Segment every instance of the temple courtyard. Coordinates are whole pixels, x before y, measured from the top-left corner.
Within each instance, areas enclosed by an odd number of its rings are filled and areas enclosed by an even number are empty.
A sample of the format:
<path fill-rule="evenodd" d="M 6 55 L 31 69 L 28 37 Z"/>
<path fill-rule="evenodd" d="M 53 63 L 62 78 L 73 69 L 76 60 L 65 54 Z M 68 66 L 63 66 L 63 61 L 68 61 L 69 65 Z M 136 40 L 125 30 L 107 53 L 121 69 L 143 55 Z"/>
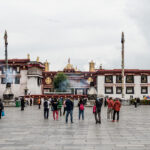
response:
<path fill-rule="evenodd" d="M 20 108 L 13 107 L 9 108 L 5 108 L 6 116 L 0 120 L 0 150 L 150 150 L 150 106 L 139 106 L 138 108 L 134 108 L 134 106 L 123 106 L 121 110 L 120 117 L 120 122 L 113 122 L 106 120 L 106 112 L 107 110 L 104 106 L 102 109 L 102 124 L 100 125 L 95 123 L 94 117 L 92 113 L 92 107 L 85 108 L 85 121 L 78 120 L 78 108 L 74 108 L 74 122 L 72 125 L 69 120 L 68 124 L 65 123 L 65 116 L 59 117 L 59 121 L 54 121 L 52 117 L 52 112 L 51 112 L 48 120 L 44 119 L 43 114 L 43 106 L 39 111 L 38 106 L 29 106 L 24 109 L 21 113 Z"/>

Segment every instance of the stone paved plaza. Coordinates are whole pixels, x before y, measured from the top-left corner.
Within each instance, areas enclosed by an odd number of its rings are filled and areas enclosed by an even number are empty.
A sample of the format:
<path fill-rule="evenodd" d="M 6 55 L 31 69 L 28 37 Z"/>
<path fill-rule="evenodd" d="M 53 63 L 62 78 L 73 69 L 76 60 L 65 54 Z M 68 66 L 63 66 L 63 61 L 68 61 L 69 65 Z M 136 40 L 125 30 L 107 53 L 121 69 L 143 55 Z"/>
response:
<path fill-rule="evenodd" d="M 78 120 L 78 110 L 79 109 L 75 108 L 74 113 L 74 122 L 72 125 L 70 122 L 66 125 L 64 117 L 59 118 L 59 121 L 53 121 L 52 116 L 52 112 L 50 112 L 50 116 L 48 120 L 44 120 L 43 115 L 43 109 L 39 110 L 37 106 L 29 106 L 25 108 L 25 111 L 21 112 L 19 108 L 5 108 L 6 115 L 0 122 L 0 150 L 150 150 L 150 106 L 140 106 L 136 109 L 132 106 L 123 106 L 121 110 L 120 118 L 120 122 L 112 123 L 106 119 L 106 111 L 107 109 L 103 107 L 102 112 L 102 124 L 100 125 L 95 123 L 94 117 L 92 113 L 92 108 L 85 108 L 85 121 Z"/>

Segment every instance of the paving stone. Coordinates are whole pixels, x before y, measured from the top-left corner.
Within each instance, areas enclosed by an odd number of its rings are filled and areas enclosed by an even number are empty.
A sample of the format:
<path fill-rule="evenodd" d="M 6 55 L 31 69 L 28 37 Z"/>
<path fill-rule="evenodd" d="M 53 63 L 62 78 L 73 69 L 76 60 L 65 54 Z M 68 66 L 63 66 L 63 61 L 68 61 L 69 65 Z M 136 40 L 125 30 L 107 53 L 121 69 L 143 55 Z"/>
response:
<path fill-rule="evenodd" d="M 85 120 L 78 120 L 78 108 L 74 108 L 74 122 L 72 125 L 69 120 L 68 124 L 65 123 L 65 116 L 59 117 L 59 121 L 54 121 L 52 117 L 52 112 L 50 112 L 49 119 L 44 119 L 43 114 L 43 109 L 39 110 L 37 106 L 29 106 L 25 108 L 25 111 L 20 111 L 20 108 L 14 108 L 16 107 L 9 108 L 5 108 L 5 114 L 7 115 L 0 120 L 0 150 L 40 150 L 42 149 L 47 150 L 51 149 L 52 150 L 100 150 L 150 150 L 150 117 L 147 115 L 150 114 L 150 106 L 140 106 L 136 109 L 132 106 L 122 106 L 120 114 L 120 121 L 114 123 L 106 119 L 107 108 L 103 107 L 102 110 L 102 125 L 95 124 L 94 116 L 92 112 L 92 108 L 85 108 Z"/>

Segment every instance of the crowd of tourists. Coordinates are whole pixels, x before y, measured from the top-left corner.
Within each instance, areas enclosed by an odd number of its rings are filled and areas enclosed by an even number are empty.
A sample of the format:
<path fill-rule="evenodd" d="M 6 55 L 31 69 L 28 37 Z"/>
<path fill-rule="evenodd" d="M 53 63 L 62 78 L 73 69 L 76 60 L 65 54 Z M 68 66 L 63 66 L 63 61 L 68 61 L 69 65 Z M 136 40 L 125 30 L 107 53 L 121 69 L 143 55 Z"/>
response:
<path fill-rule="evenodd" d="M 44 118 L 47 119 L 49 118 L 49 110 L 51 110 L 53 115 L 53 120 L 58 120 L 58 118 L 65 115 L 65 120 L 67 124 L 68 122 L 68 118 L 70 115 L 70 120 L 72 124 L 73 122 L 73 115 L 74 103 L 73 99 L 69 98 L 65 98 L 59 97 L 61 98 L 49 98 L 51 99 L 46 98 L 43 102 L 40 98 L 37 99 L 38 109 L 40 109 L 42 104 L 43 104 L 44 112 Z M 104 106 L 107 106 L 107 119 L 112 121 L 113 123 L 116 119 L 116 121 L 119 121 L 119 114 L 121 106 L 119 99 L 112 99 L 111 97 L 104 100 Z M 94 103 L 93 110 L 93 112 L 96 124 L 98 123 L 101 124 L 101 108 L 103 104 L 103 98 L 97 98 Z M 84 119 L 84 113 L 85 109 L 86 101 L 85 99 L 80 99 L 78 102 L 77 107 L 78 105 L 78 118 L 80 121 L 81 117 L 83 121 Z M 21 111 L 23 111 L 26 104 L 27 105 L 32 106 L 33 104 L 33 99 L 31 98 L 27 100 L 23 97 L 20 98 L 21 104 Z M 2 102 L 0 99 L 0 120 L 4 111 L 4 107 Z M 117 119 L 116 117 L 117 114 Z"/>
<path fill-rule="evenodd" d="M 67 98 L 66 99 L 60 98 L 56 98 L 52 99 L 49 99 L 51 100 L 45 99 L 43 104 L 44 108 L 44 118 L 47 119 L 48 119 L 49 115 L 49 110 L 51 106 L 51 110 L 53 113 L 53 118 L 54 120 L 58 120 L 58 117 L 66 114 L 66 123 L 68 123 L 68 117 L 70 116 L 71 123 L 73 123 L 73 112 L 74 104 L 73 99 Z M 119 121 L 119 114 L 121 106 L 121 102 L 117 99 L 107 98 L 106 102 L 107 104 L 107 119 L 113 121 L 111 122 Z M 96 125 L 97 123 L 101 124 L 101 108 L 103 104 L 103 98 L 97 98 L 94 103 L 93 109 L 93 113 L 95 118 Z M 83 121 L 84 119 L 84 114 L 86 102 L 86 100 L 82 99 L 81 98 L 78 102 L 78 119 L 82 118 Z M 115 119 L 115 117 L 117 114 L 117 119 Z M 62 107 L 63 109 L 63 114 L 62 111 Z"/>

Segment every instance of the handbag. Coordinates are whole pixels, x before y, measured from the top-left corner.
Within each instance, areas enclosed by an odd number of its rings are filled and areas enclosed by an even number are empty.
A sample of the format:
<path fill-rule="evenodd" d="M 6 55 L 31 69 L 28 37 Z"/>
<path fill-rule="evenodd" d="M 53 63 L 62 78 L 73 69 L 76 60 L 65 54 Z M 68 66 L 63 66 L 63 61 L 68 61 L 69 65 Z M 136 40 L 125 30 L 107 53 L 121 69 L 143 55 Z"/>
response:
<path fill-rule="evenodd" d="M 2 116 L 5 116 L 5 113 L 3 109 L 2 114 Z"/>

